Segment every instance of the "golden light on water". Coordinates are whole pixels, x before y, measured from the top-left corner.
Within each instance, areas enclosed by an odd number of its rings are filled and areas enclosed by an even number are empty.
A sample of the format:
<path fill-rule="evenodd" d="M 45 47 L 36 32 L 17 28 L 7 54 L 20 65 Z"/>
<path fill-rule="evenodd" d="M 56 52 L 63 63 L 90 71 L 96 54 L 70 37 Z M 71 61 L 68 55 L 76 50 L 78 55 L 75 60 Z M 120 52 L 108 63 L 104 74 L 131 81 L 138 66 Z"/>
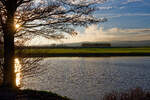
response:
<path fill-rule="evenodd" d="M 20 87 L 18 86 L 20 86 L 21 74 L 21 65 L 18 58 L 16 58 L 15 61 L 15 67 L 16 79 L 16 86 Z"/>

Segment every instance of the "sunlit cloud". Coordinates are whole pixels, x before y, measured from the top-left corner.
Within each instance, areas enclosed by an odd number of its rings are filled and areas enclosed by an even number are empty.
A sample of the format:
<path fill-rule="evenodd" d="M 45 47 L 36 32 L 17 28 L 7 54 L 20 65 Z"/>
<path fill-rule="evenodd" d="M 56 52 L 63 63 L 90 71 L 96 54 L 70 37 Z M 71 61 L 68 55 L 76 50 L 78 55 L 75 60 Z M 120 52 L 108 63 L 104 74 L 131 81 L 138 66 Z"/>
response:
<path fill-rule="evenodd" d="M 30 45 L 46 45 L 50 44 L 61 43 L 60 41 L 62 40 L 58 40 L 48 39 L 47 38 L 40 36 L 38 36 L 29 41 L 27 41 L 25 45 L 29 46 Z"/>
<path fill-rule="evenodd" d="M 88 27 L 83 31 L 85 32 L 77 32 L 80 33 L 76 36 L 69 36 L 67 37 L 69 38 L 65 39 L 59 41 L 51 40 L 41 37 L 37 37 L 30 41 L 29 41 L 27 45 L 47 45 L 54 44 L 69 43 L 86 42 L 103 42 L 120 41 L 135 41 L 150 40 L 150 28 L 146 29 L 147 28 L 143 29 L 145 28 L 139 29 L 123 29 L 115 27 L 114 28 L 106 29 L 102 28 L 104 27 L 98 27 L 98 25 L 92 25 Z"/>
<path fill-rule="evenodd" d="M 85 33 L 81 33 L 76 37 L 71 37 L 68 39 L 64 40 L 65 43 L 80 42 L 87 42 L 85 41 L 94 42 L 109 41 L 119 40 L 117 41 L 135 41 L 146 40 L 150 40 L 150 29 L 125 29 L 115 28 L 111 28 L 106 30 L 102 27 L 98 27 L 97 25 L 92 25 L 88 27 L 87 27 L 84 32 Z"/>

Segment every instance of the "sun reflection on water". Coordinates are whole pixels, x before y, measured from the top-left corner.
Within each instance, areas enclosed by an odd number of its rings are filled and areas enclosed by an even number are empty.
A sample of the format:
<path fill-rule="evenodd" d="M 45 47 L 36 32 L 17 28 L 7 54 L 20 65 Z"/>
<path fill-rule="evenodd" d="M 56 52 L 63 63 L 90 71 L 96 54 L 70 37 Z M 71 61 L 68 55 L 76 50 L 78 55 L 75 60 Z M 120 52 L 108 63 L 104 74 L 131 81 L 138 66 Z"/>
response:
<path fill-rule="evenodd" d="M 15 67 L 16 79 L 16 86 L 19 87 L 21 83 L 20 84 L 21 76 L 21 65 L 18 58 L 15 58 Z"/>

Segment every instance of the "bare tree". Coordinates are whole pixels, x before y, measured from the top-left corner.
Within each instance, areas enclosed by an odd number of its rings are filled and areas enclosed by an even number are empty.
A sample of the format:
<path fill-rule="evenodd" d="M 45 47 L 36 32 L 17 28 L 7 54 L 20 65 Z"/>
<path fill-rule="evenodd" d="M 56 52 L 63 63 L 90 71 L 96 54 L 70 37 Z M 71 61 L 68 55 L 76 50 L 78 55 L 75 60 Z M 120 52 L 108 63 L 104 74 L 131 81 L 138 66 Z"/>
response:
<path fill-rule="evenodd" d="M 38 35 L 43 36 L 47 38 L 53 38 L 58 39 L 65 38 L 65 34 L 68 33 L 72 35 L 73 35 L 77 34 L 74 29 L 75 26 L 86 26 L 90 24 L 102 22 L 106 21 L 106 19 L 99 19 L 92 16 L 92 11 L 93 13 L 96 9 L 97 5 L 102 3 L 106 1 L 107 0 L 0 0 L 0 31 L 3 35 L 4 41 L 4 56 L 3 77 L 3 86 L 5 87 L 16 88 L 15 81 L 14 65 L 15 51 L 15 42 L 18 43 L 15 41 L 22 41 L 21 43 L 33 37 Z"/>

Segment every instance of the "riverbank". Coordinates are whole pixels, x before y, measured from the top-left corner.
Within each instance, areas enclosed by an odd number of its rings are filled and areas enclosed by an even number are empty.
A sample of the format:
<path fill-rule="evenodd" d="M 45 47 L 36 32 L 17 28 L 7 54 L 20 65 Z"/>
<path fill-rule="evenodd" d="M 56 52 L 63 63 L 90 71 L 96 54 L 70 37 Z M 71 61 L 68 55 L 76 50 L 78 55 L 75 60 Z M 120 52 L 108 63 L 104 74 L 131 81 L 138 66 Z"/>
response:
<path fill-rule="evenodd" d="M 5 88 L 0 88 L 0 100 L 72 100 L 70 99 L 69 98 L 60 96 L 54 93 L 44 91 L 28 90 L 12 90 L 8 88 L 7 89 Z M 122 100 L 150 100 L 150 92 L 148 91 L 143 91 L 143 89 L 139 88 L 135 88 L 137 89 L 131 89 L 130 91 L 124 92 L 118 93 L 120 92 L 114 92 L 106 94 L 104 96 L 102 100 L 117 100 L 115 99 Z"/>
<path fill-rule="evenodd" d="M 0 88 L 0 100 L 72 100 L 66 97 L 61 96 L 57 94 L 50 92 L 43 91 L 29 90 L 12 90 L 8 88 Z"/>
<path fill-rule="evenodd" d="M 132 57 L 139 56 L 143 57 L 146 56 L 150 56 L 150 53 L 64 53 L 66 54 L 60 53 L 37 53 L 33 54 L 20 54 L 16 55 L 16 57 L 20 57 L 25 58 L 26 57 L 30 58 L 39 57 L 123 57 L 128 56 Z"/>

